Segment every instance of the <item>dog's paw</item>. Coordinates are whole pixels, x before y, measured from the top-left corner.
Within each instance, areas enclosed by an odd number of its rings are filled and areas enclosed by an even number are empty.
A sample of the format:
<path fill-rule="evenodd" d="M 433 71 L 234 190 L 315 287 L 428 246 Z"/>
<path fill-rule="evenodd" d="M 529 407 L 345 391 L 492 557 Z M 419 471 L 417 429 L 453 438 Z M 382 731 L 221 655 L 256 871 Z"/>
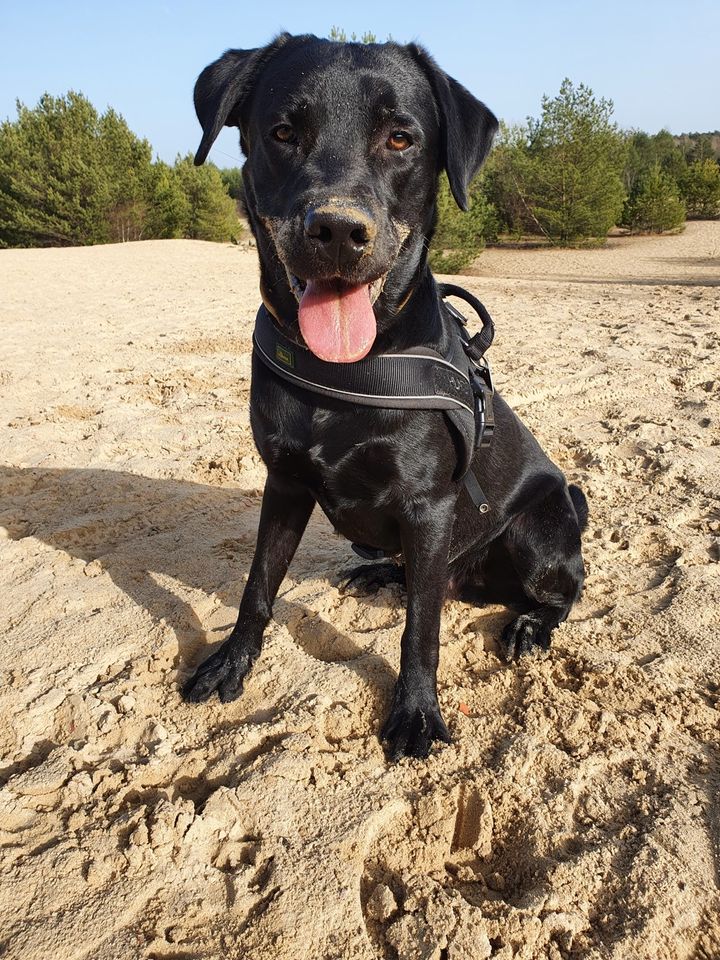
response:
<path fill-rule="evenodd" d="M 343 572 L 338 588 L 342 594 L 351 592 L 355 594 L 372 594 L 384 587 L 394 584 L 399 584 L 405 587 L 405 569 L 403 565 L 393 562 L 361 564 Z"/>
<path fill-rule="evenodd" d="M 244 681 L 258 652 L 239 648 L 235 641 L 228 640 L 199 666 L 192 677 L 182 687 L 182 698 L 187 702 L 199 703 L 207 700 L 217 690 L 221 702 L 229 702 L 239 697 L 242 692 Z"/>
<path fill-rule="evenodd" d="M 502 644 L 506 661 L 510 662 L 516 658 L 530 653 L 538 649 L 545 651 L 549 649 L 551 640 L 551 629 L 544 620 L 531 612 L 518 617 L 505 627 L 502 634 Z"/>
<path fill-rule="evenodd" d="M 403 702 L 395 702 L 380 734 L 381 740 L 388 742 L 388 758 L 394 762 L 404 756 L 419 758 L 427 758 L 434 741 L 450 742 L 451 738 L 436 700 L 420 705 Z"/>

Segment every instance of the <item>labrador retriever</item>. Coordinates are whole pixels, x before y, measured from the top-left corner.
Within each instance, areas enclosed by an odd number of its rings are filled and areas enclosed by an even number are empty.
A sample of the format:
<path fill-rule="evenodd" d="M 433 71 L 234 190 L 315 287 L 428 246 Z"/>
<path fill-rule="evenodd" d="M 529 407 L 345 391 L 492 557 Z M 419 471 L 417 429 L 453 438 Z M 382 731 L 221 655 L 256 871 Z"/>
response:
<path fill-rule="evenodd" d="M 458 327 L 442 301 L 426 257 L 434 229 L 439 174 L 445 170 L 455 201 L 465 210 L 469 186 L 490 149 L 498 123 L 489 109 L 439 67 L 418 45 L 337 43 L 314 37 L 282 35 L 263 48 L 228 51 L 199 74 L 194 105 L 204 134 L 194 162 L 201 165 L 223 126 L 239 127 L 247 216 L 258 247 L 262 302 L 272 325 L 287 343 L 335 371 L 373 357 L 425 349 L 446 357 Z M 491 444 L 475 450 L 471 467 L 490 507 L 481 513 L 458 473 L 458 442 L 442 410 L 371 407 L 315 393 L 276 374 L 254 351 L 250 411 L 254 440 L 267 468 L 256 549 L 235 627 L 220 649 L 202 663 L 182 689 L 186 701 L 203 702 L 216 691 L 223 702 L 236 699 L 259 652 L 276 595 L 316 503 L 345 537 L 389 556 L 402 556 L 407 586 L 407 608 L 396 688 L 381 735 L 391 759 L 427 756 L 434 742 L 451 740 L 438 703 L 436 686 L 441 611 L 447 594 L 475 586 L 488 598 L 523 603 L 501 637 L 507 659 L 549 646 L 552 630 L 567 617 L 584 584 L 581 531 L 587 521 L 587 503 L 579 488 L 571 486 L 499 394 L 493 398 L 495 428 Z"/>

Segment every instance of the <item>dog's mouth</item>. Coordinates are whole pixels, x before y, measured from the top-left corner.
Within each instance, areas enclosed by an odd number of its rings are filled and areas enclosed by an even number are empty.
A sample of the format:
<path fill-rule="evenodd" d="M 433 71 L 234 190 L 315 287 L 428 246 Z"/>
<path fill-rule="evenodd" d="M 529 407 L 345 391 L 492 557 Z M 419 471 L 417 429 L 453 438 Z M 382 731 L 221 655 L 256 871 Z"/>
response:
<path fill-rule="evenodd" d="M 338 278 L 334 278 L 328 281 L 306 281 L 287 271 L 292 291 L 299 304 L 309 282 L 318 284 L 325 283 L 329 284 L 334 283 L 351 287 L 352 285 Z M 383 289 L 388 274 L 386 273 L 373 281 L 367 284 L 371 304 L 375 303 Z"/>
<path fill-rule="evenodd" d="M 339 278 L 327 280 L 302 280 L 288 271 L 291 288 L 298 302 L 298 320 L 301 333 L 307 346 L 317 357 L 328 362 L 347 363 L 358 361 L 367 355 L 377 335 L 377 327 L 373 306 L 382 291 L 387 273 L 369 283 L 354 285 Z"/>

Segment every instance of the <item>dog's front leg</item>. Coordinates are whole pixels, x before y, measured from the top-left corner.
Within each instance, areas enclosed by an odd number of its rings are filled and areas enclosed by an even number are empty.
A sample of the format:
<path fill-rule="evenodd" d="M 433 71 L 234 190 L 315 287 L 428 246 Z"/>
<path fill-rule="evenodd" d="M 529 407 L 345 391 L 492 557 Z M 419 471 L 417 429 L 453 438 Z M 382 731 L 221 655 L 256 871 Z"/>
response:
<path fill-rule="evenodd" d="M 412 516 L 401 521 L 401 538 L 406 572 L 408 596 L 406 625 L 401 642 L 401 658 L 400 669 L 389 716 L 381 732 L 381 738 L 389 742 L 388 756 L 394 760 L 403 756 L 426 757 L 434 740 L 450 741 L 450 736 L 441 714 L 437 698 L 436 680 L 439 655 L 439 633 L 441 612 L 447 586 L 448 553 L 454 515 L 455 498 L 451 497 L 414 510 Z"/>
<path fill-rule="evenodd" d="M 202 663 L 183 688 L 183 699 L 193 702 L 205 701 L 216 689 L 222 703 L 236 699 L 242 691 L 244 679 L 261 650 L 264 630 L 271 617 L 273 602 L 309 520 L 315 501 L 311 494 L 303 487 L 271 472 L 267 479 L 264 492 L 255 553 L 242 599 L 236 626 L 219 650 Z"/>

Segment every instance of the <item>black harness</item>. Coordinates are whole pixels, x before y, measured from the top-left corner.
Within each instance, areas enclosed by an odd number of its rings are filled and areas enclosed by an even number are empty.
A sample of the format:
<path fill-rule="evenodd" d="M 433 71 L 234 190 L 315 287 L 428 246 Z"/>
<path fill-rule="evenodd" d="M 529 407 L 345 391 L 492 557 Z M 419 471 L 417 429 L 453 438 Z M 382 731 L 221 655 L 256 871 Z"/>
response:
<path fill-rule="evenodd" d="M 461 480 L 478 510 L 484 514 L 490 507 L 471 467 L 476 451 L 490 445 L 494 430 L 493 403 L 494 388 L 490 368 L 484 356 L 494 338 L 494 324 L 484 305 L 469 292 L 453 284 L 437 284 L 441 306 L 454 322 L 450 346 L 446 354 L 424 347 L 373 356 L 348 364 L 322 361 L 303 345 L 295 343 L 279 331 L 264 304 L 259 308 L 253 338 L 254 351 L 259 360 L 278 376 L 310 392 L 360 405 L 398 409 L 436 409 L 444 412 L 450 425 L 458 435 L 460 456 L 455 478 Z M 466 318 L 445 300 L 449 295 L 462 299 L 474 309 L 482 323 L 481 331 L 472 336 L 468 333 Z M 376 551 L 353 544 L 357 552 L 369 559 L 376 558 Z"/>

